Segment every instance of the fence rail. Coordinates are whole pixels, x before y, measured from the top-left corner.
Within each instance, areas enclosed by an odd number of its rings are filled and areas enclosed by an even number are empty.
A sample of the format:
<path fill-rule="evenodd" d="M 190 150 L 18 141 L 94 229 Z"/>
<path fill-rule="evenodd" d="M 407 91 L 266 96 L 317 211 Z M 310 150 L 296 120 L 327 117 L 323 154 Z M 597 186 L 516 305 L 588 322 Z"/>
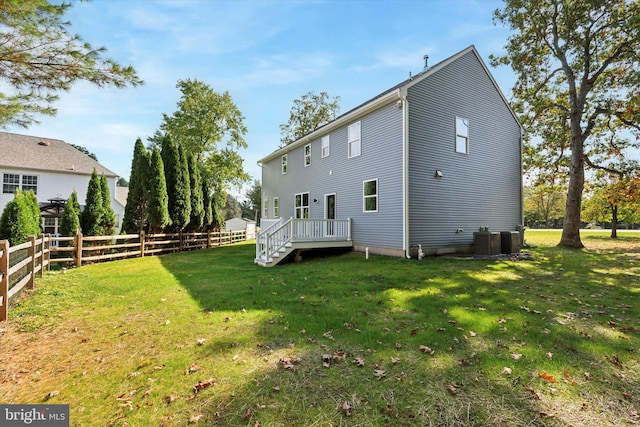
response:
<path fill-rule="evenodd" d="M 11 247 L 7 240 L 0 240 L 0 322 L 8 318 L 8 305 L 25 289 L 33 289 L 36 275 L 42 277 L 44 272 L 54 263 L 79 267 L 84 263 L 113 261 L 117 259 L 195 250 L 231 244 L 247 240 L 246 230 L 230 231 L 221 231 L 201 233 L 137 234 L 106 236 L 83 236 L 80 232 L 74 237 L 61 237 L 42 234 L 38 237 L 30 236 L 27 242 Z"/>

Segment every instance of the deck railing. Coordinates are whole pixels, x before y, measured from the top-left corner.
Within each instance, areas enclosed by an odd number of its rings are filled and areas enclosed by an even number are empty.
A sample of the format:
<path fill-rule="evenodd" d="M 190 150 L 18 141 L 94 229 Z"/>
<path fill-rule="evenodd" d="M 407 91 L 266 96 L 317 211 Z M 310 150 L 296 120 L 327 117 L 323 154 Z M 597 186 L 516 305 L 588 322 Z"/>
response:
<path fill-rule="evenodd" d="M 273 224 L 259 234 L 256 240 L 256 260 L 261 259 L 267 262 L 288 245 L 294 244 L 298 242 L 316 242 L 347 241 L 351 240 L 351 219 L 307 219 L 291 218 L 285 222 Z"/>

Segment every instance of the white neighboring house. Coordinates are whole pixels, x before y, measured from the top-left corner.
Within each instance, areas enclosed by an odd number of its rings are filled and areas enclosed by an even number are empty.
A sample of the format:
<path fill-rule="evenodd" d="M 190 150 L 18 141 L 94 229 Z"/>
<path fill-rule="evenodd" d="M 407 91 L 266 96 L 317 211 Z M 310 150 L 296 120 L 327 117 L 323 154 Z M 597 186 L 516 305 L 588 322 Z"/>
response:
<path fill-rule="evenodd" d="M 118 175 L 88 156 L 62 140 L 0 132 L 0 176 L 2 180 L 2 190 L 0 194 L 0 214 L 4 209 L 7 203 L 13 199 L 14 192 L 18 188 L 24 191 L 31 190 L 35 192 L 42 211 L 44 232 L 54 234 L 59 233 L 59 219 L 64 208 L 64 204 L 75 188 L 79 201 L 82 209 L 85 203 L 88 183 L 94 168 L 100 176 L 104 174 L 107 180 L 111 197 L 111 205 L 116 216 L 116 234 L 120 232 L 126 199 L 120 200 L 116 188 L 116 182 Z"/>
<path fill-rule="evenodd" d="M 255 238 L 256 232 L 256 221 L 250 219 L 244 218 L 234 218 L 226 221 L 225 224 L 225 228 L 227 232 L 234 231 L 246 230 L 246 238 L 249 239 Z"/>

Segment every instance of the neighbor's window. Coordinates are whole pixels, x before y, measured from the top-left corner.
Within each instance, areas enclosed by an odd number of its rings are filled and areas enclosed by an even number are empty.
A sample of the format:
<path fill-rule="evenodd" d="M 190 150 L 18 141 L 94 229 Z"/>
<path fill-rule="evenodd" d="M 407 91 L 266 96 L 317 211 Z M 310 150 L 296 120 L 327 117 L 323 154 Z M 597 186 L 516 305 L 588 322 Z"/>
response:
<path fill-rule="evenodd" d="M 322 147 L 321 156 L 322 158 L 327 157 L 330 155 L 330 136 L 328 135 L 323 137 L 321 141 Z"/>
<path fill-rule="evenodd" d="M 282 174 L 286 174 L 287 172 L 287 159 L 288 155 L 286 154 L 282 156 Z"/>
<path fill-rule="evenodd" d="M 38 177 L 34 175 L 22 175 L 22 185 L 21 187 L 22 191 L 26 191 L 31 190 L 36 194 L 37 194 L 37 179 Z"/>
<path fill-rule="evenodd" d="M 363 212 L 378 212 L 378 179 L 363 181 Z"/>
<path fill-rule="evenodd" d="M 295 218 L 309 218 L 309 192 L 305 193 L 300 193 L 295 195 Z"/>
<path fill-rule="evenodd" d="M 469 120 L 460 117 L 456 117 L 456 138 L 455 151 L 459 153 L 468 153 L 469 145 Z"/>
<path fill-rule="evenodd" d="M 311 144 L 307 144 L 304 148 L 304 165 L 305 167 L 310 165 L 311 163 Z"/>
<path fill-rule="evenodd" d="M 361 155 L 361 122 L 359 121 L 348 127 L 348 158 L 356 157 Z"/>
<path fill-rule="evenodd" d="M 278 218 L 279 216 L 279 200 L 276 196 L 273 200 L 274 218 Z"/>
<path fill-rule="evenodd" d="M 9 174 L 5 173 L 3 176 L 3 193 L 7 194 L 11 194 L 16 192 L 19 187 L 20 177 L 18 174 Z"/>

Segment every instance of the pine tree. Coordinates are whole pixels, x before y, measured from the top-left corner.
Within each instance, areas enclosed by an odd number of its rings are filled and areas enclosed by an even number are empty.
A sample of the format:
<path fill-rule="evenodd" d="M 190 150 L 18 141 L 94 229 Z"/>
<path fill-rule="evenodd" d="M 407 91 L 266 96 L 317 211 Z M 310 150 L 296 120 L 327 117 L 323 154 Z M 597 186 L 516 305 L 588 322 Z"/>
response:
<path fill-rule="evenodd" d="M 7 203 L 0 217 L 0 239 L 7 239 L 14 246 L 26 242 L 28 236 L 32 235 L 34 236 L 40 233 L 41 229 L 38 220 L 35 216 L 33 206 L 29 196 L 27 196 L 17 189 L 13 200 Z"/>
<path fill-rule="evenodd" d="M 175 229 L 181 231 L 189 223 L 191 207 L 190 202 L 190 182 L 188 172 L 188 167 L 182 147 L 174 143 L 170 136 L 165 136 L 162 142 L 162 157 L 164 162 L 165 174 L 168 198 L 168 209 L 172 224 Z"/>
<path fill-rule="evenodd" d="M 100 178 L 103 211 L 102 228 L 102 235 L 113 235 L 115 231 L 115 214 L 113 209 L 111 205 L 111 198 L 107 178 L 103 173 Z"/>
<path fill-rule="evenodd" d="M 199 167 L 195 156 L 188 156 L 188 161 L 190 181 L 191 197 L 191 213 L 190 226 L 195 230 L 201 229 L 204 223 L 204 219 L 205 213 L 204 208 L 202 186 Z"/>
<path fill-rule="evenodd" d="M 212 201 L 210 191 L 206 182 L 203 181 L 202 184 L 203 201 L 204 211 L 204 226 L 205 230 L 212 230 L 213 216 Z"/>
<path fill-rule="evenodd" d="M 62 236 L 69 237 L 75 236 L 78 230 L 81 230 L 80 223 L 80 209 L 75 188 L 67 200 L 60 222 L 60 233 Z"/>
<path fill-rule="evenodd" d="M 87 188 L 87 193 L 85 203 L 85 208 L 82 214 L 81 219 L 82 229 L 85 235 L 92 236 L 97 236 L 102 235 L 104 214 L 103 203 L 100 179 L 95 169 L 94 169 Z"/>
<path fill-rule="evenodd" d="M 144 230 L 147 222 L 146 216 L 148 199 L 148 190 L 147 181 L 149 173 L 149 157 L 144 145 L 140 139 L 137 139 L 135 143 L 130 175 L 129 180 L 129 188 L 123 221 L 122 229 L 129 233 L 139 233 Z"/>
<path fill-rule="evenodd" d="M 151 158 L 149 178 L 149 189 L 148 218 L 149 228 L 151 232 L 161 232 L 166 227 L 171 224 L 171 219 L 169 215 L 168 204 L 168 199 L 163 160 L 158 149 L 154 149 L 151 154 Z"/>

